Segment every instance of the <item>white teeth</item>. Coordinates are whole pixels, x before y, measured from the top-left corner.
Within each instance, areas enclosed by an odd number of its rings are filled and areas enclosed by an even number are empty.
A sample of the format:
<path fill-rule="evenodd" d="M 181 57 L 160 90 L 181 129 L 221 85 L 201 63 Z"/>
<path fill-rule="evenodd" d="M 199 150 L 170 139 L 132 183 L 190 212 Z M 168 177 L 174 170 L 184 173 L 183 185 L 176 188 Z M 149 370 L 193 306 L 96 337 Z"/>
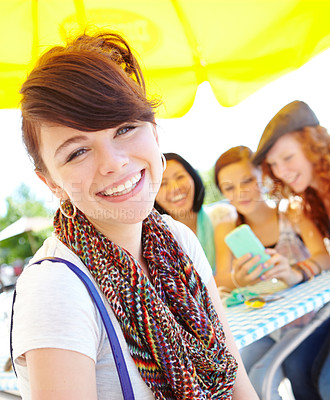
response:
<path fill-rule="evenodd" d="M 128 180 L 125 184 L 125 188 L 128 189 L 132 187 L 134 183 L 135 182 L 129 181 Z"/>
<path fill-rule="evenodd" d="M 173 202 L 177 202 L 185 198 L 187 196 L 184 194 L 178 194 L 178 195 L 173 197 L 171 201 Z"/>
<path fill-rule="evenodd" d="M 112 188 L 105 190 L 107 191 L 101 192 L 102 195 L 109 196 L 116 196 L 125 194 L 131 191 L 141 179 L 141 173 L 138 173 L 130 179 L 124 183 Z"/>
<path fill-rule="evenodd" d="M 124 190 L 125 190 L 125 186 L 122 184 L 117 187 L 118 188 L 113 189 L 115 193 L 116 192 L 120 192 Z"/>
<path fill-rule="evenodd" d="M 296 180 L 297 178 L 297 176 L 293 177 L 291 179 L 287 179 L 287 183 L 290 184 Z"/>

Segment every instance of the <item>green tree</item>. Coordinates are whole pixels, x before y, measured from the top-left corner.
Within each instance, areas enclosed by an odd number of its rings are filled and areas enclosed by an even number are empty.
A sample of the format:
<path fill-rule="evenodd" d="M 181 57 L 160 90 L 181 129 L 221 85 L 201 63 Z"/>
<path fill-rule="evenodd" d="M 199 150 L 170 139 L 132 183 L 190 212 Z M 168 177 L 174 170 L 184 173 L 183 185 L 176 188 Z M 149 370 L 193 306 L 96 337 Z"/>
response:
<path fill-rule="evenodd" d="M 221 200 L 225 198 L 223 196 L 220 192 L 215 183 L 214 178 L 214 167 L 211 167 L 209 170 L 199 171 L 200 174 L 204 185 L 205 187 L 205 193 L 204 204 L 210 204 Z"/>
<path fill-rule="evenodd" d="M 37 199 L 30 191 L 29 187 L 22 183 L 12 196 L 6 197 L 6 203 L 7 209 L 6 213 L 2 218 L 0 215 L 0 230 L 2 230 L 24 216 L 27 217 L 51 217 L 54 211 L 46 208 L 43 202 Z M 36 249 L 40 247 L 45 238 L 49 235 L 52 229 L 51 228 L 36 232 L 26 232 L 7 239 L 0 242 L 0 265 L 4 263 L 10 264 L 19 259 L 25 260 L 27 258 L 32 256 Z"/>

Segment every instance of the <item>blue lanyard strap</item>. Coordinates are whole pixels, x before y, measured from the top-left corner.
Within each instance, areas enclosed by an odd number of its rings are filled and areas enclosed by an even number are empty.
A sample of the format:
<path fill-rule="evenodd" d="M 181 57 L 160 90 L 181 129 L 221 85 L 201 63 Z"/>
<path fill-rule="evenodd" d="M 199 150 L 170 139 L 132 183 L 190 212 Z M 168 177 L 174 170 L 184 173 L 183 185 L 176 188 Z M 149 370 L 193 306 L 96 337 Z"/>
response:
<path fill-rule="evenodd" d="M 64 259 L 56 257 L 47 257 L 37 261 L 33 264 L 40 264 L 44 261 L 58 262 L 65 264 L 81 279 L 95 303 L 97 307 L 106 330 L 116 366 L 122 390 L 123 396 L 125 400 L 134 400 L 134 395 L 126 364 L 119 341 L 109 315 L 101 298 L 95 287 L 88 276 L 84 273 L 74 264 Z M 16 292 L 15 290 L 13 300 L 13 306 L 11 319 L 10 340 L 10 347 L 13 366 L 14 366 L 12 350 L 12 338 L 13 318 L 14 304 L 16 296 Z"/>

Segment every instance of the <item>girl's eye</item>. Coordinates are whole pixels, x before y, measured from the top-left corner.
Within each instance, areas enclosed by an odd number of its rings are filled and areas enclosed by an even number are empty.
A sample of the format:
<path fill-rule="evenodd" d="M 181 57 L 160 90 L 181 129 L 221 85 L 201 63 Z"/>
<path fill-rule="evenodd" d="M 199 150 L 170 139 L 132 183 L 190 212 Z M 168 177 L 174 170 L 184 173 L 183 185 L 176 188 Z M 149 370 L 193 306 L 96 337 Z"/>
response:
<path fill-rule="evenodd" d="M 248 178 L 242 181 L 242 184 L 248 184 L 254 181 L 254 178 L 250 177 L 252 178 Z"/>
<path fill-rule="evenodd" d="M 286 156 L 284 159 L 285 161 L 289 161 L 293 156 L 294 155 L 288 155 L 290 156 Z"/>
<path fill-rule="evenodd" d="M 79 149 L 70 154 L 69 157 L 68 157 L 66 162 L 69 162 L 81 155 L 85 153 L 87 150 L 84 148 L 80 148 L 82 149 Z"/>
<path fill-rule="evenodd" d="M 178 180 L 180 180 L 185 179 L 185 175 L 179 175 L 175 178 Z"/>
<path fill-rule="evenodd" d="M 223 192 L 228 192 L 233 190 L 233 187 L 229 186 L 231 187 L 227 186 L 229 187 L 222 187 L 221 190 Z"/>
<path fill-rule="evenodd" d="M 124 126 L 126 127 L 122 127 L 117 130 L 116 135 L 119 136 L 129 132 L 130 131 L 136 128 L 134 127 L 136 126 Z"/>

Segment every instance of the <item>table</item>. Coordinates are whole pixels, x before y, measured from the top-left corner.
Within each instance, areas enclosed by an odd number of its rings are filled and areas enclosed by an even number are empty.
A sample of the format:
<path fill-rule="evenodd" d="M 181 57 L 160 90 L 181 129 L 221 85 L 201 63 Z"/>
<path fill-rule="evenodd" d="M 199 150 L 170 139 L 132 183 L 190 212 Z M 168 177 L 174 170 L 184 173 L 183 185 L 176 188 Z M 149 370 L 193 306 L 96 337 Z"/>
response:
<path fill-rule="evenodd" d="M 249 308 L 244 304 L 232 307 L 225 307 L 227 319 L 235 339 L 235 341 L 239 349 L 269 334 L 279 328 L 314 310 L 320 309 L 323 305 L 330 301 L 330 271 L 326 271 L 309 281 L 284 290 L 278 293 L 283 298 L 270 303 L 266 303 L 264 307 L 260 309 L 255 309 Z"/>
<path fill-rule="evenodd" d="M 316 311 L 313 319 L 305 326 L 299 330 L 291 329 L 272 348 L 272 355 L 269 359 L 270 363 L 265 370 L 263 378 L 262 391 L 261 398 L 267 400 L 271 399 L 271 388 L 276 369 L 280 367 L 285 358 L 322 323 L 330 317 L 330 271 L 327 271 L 309 281 L 284 290 L 276 294 L 284 297 L 270 303 L 266 303 L 264 307 L 260 309 L 255 309 L 249 308 L 244 304 L 232 307 L 225 308 L 228 321 L 238 348 L 240 349 L 252 343 L 312 311 Z"/>

